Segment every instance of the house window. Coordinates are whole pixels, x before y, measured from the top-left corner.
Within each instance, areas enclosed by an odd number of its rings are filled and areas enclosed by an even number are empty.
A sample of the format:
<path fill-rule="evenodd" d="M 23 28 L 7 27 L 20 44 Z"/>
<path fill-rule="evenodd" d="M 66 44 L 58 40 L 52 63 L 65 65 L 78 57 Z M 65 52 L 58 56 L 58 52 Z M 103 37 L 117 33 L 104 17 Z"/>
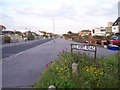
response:
<path fill-rule="evenodd" d="M 116 28 L 117 27 L 112 28 L 115 30 Z"/>

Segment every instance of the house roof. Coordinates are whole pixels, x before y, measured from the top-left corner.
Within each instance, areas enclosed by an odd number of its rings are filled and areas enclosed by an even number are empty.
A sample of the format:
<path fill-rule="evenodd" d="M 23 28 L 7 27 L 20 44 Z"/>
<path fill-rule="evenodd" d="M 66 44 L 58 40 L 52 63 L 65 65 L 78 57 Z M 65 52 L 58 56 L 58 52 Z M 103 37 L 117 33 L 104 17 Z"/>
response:
<path fill-rule="evenodd" d="M 19 31 L 16 31 L 13 33 L 18 34 L 23 34 Z"/>
<path fill-rule="evenodd" d="M 117 26 L 120 22 L 120 17 L 116 18 L 118 19 L 113 23 L 113 26 Z"/>
<path fill-rule="evenodd" d="M 38 31 L 41 33 L 47 33 L 44 31 Z"/>
<path fill-rule="evenodd" d="M 80 32 L 92 32 L 89 30 L 83 30 Z"/>
<path fill-rule="evenodd" d="M 14 32 L 12 31 L 2 31 L 2 34 L 14 34 Z"/>

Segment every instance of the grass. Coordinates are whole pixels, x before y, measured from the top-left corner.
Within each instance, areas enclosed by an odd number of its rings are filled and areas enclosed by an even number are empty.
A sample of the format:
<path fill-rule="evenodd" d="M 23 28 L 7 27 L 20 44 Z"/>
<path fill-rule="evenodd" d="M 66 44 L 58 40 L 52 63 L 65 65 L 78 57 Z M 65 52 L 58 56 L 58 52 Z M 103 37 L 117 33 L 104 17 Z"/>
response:
<path fill-rule="evenodd" d="M 118 88 L 119 84 L 118 86 L 119 79 L 118 81 L 118 59 L 116 55 L 110 57 L 98 58 L 96 64 L 93 63 L 93 58 L 92 58 L 85 54 L 77 53 L 68 53 L 64 52 L 60 54 L 58 59 L 51 63 L 46 65 L 46 69 L 42 72 L 42 76 L 40 78 L 36 83 L 33 88 L 47 88 L 51 85 L 53 85 L 57 88 Z M 80 73 L 76 74 L 72 73 L 72 69 L 71 66 L 74 62 L 78 64 L 79 72 Z"/>

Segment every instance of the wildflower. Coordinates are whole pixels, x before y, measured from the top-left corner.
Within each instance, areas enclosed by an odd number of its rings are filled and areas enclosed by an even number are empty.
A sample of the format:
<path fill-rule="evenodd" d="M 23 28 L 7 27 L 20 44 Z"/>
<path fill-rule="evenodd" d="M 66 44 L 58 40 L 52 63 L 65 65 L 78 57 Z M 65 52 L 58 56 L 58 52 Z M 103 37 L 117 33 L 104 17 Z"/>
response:
<path fill-rule="evenodd" d="M 49 61 L 49 65 L 52 64 L 52 60 L 50 63 Z"/>
<path fill-rule="evenodd" d="M 50 65 L 46 64 L 46 68 L 48 68 L 48 66 Z"/>
<path fill-rule="evenodd" d="M 52 64 L 53 62 L 54 61 L 49 62 Z"/>
<path fill-rule="evenodd" d="M 100 75 L 103 75 L 103 72 L 101 72 Z"/>
<path fill-rule="evenodd" d="M 66 60 L 65 61 L 66 63 Z"/>
<path fill-rule="evenodd" d="M 87 72 L 89 72 L 89 69 L 86 69 Z"/>
<path fill-rule="evenodd" d="M 60 77 L 61 79 L 63 78 L 61 77 Z"/>
<path fill-rule="evenodd" d="M 58 67 L 56 67 L 56 70 L 58 70 Z"/>

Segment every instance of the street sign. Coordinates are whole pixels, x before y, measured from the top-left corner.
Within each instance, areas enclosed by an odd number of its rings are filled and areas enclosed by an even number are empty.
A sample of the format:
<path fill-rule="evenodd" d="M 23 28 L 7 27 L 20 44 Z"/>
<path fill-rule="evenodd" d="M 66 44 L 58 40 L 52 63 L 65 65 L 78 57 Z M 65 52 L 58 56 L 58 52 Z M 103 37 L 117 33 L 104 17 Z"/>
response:
<path fill-rule="evenodd" d="M 95 45 L 87 45 L 75 44 L 71 44 L 71 54 L 75 48 L 75 50 L 82 50 L 87 51 L 94 52 L 94 60 L 97 60 L 96 59 L 96 53 L 97 49 Z M 94 61 L 94 62 L 95 62 L 96 61 Z"/>

